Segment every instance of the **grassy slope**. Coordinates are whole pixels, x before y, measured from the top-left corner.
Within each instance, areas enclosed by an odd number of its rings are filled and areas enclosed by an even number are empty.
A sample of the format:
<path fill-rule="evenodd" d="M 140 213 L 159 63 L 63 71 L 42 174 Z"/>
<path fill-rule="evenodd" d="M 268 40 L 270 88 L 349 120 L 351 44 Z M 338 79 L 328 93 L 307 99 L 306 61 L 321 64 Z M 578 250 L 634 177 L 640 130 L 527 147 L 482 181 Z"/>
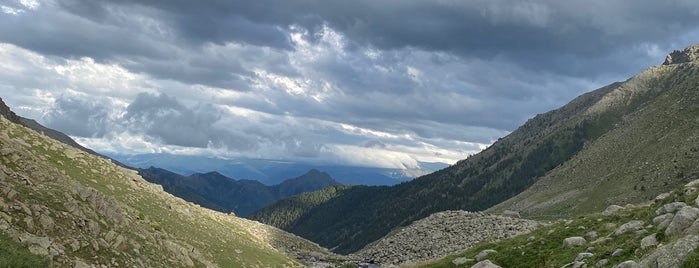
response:
<path fill-rule="evenodd" d="M 268 243 L 275 238 L 253 235 L 246 229 L 245 220 L 232 218 L 222 214 L 200 208 L 163 192 L 160 188 L 146 182 L 133 171 L 121 168 L 104 159 L 89 155 L 49 139 L 35 132 L 11 123 L 2 117 L 0 128 L 3 136 L 1 147 L 5 149 L 14 147 L 19 149 L 3 152 L 2 168 L 8 175 L 15 172 L 32 180 L 36 186 L 29 186 L 8 178 L 8 185 L 19 193 L 14 201 L 45 206 L 54 214 L 56 228 L 52 231 L 35 231 L 59 241 L 68 241 L 73 238 L 97 240 L 102 233 L 95 236 L 75 228 L 70 214 L 65 214 L 64 204 L 70 200 L 80 200 L 79 193 L 84 190 L 95 189 L 101 198 L 118 204 L 117 211 L 121 211 L 124 219 L 121 223 L 100 213 L 88 213 L 91 208 L 83 207 L 86 217 L 98 222 L 101 230 L 115 230 L 133 243 L 127 243 L 121 251 L 95 250 L 91 247 L 84 247 L 77 251 L 68 253 L 70 258 L 75 257 L 97 263 L 110 263 L 113 259 L 121 263 L 133 263 L 134 259 L 145 257 L 145 266 L 169 266 L 183 264 L 172 259 L 182 260 L 178 249 L 186 251 L 196 267 L 212 263 L 221 267 L 282 266 L 299 266 L 297 262 L 274 250 Z M 26 227 L 14 221 L 16 228 L 22 231 Z M 137 245 L 140 249 L 138 256 L 131 250 Z M 9 203 L 14 200 L 4 200 Z"/>
<path fill-rule="evenodd" d="M 393 187 L 355 187 L 309 210 L 292 223 L 285 225 L 285 229 L 341 253 L 353 252 L 388 233 L 395 227 L 403 226 L 436 212 L 447 210 L 483 210 L 516 195 L 530 186 L 541 176 L 572 157 L 587 143 L 598 137 L 613 126 L 613 121 L 590 121 L 580 113 L 597 102 L 606 94 L 620 85 L 616 83 L 580 96 L 564 107 L 535 117 L 514 132 L 480 153 L 450 167 Z M 281 214 L 267 219 L 281 218 L 288 213 L 283 206 L 275 206 L 281 210 L 268 212 Z"/>
<path fill-rule="evenodd" d="M 623 91 L 615 95 L 614 101 L 627 105 L 632 102 L 643 103 L 639 108 L 625 115 L 617 127 L 589 145 L 574 158 L 550 172 L 530 188 L 517 196 L 491 209 L 491 213 L 508 209 L 521 210 L 524 217 L 543 219 L 559 218 L 600 211 L 611 204 L 637 203 L 655 197 L 658 193 L 667 191 L 679 184 L 697 178 L 699 174 L 699 93 L 699 64 L 686 64 L 654 67 L 628 82 Z"/>
<path fill-rule="evenodd" d="M 671 244 L 679 237 L 666 237 L 663 230 L 659 230 L 654 226 L 640 235 L 631 232 L 615 237 L 610 235 L 620 226 L 632 220 L 642 220 L 649 226 L 656 215 L 655 210 L 665 204 L 676 201 L 692 204 L 697 197 L 697 192 L 686 197 L 679 188 L 671 197 L 661 202 L 648 202 L 644 205 L 628 208 L 608 217 L 597 213 L 581 215 L 569 221 L 560 220 L 554 223 L 536 230 L 530 233 L 493 243 L 482 243 L 463 252 L 437 260 L 416 265 L 413 267 L 469 267 L 474 264 L 474 260 L 460 266 L 455 265 L 451 262 L 457 258 L 475 259 L 476 255 L 484 249 L 493 249 L 498 252 L 487 256 L 494 263 L 503 267 L 561 267 L 573 261 L 579 252 L 584 252 L 589 246 L 594 256 L 584 261 L 589 265 L 593 265 L 602 259 L 608 259 L 610 264 L 604 267 L 609 267 L 627 260 L 633 260 L 637 262 L 653 248 L 640 249 L 640 242 L 643 237 L 655 233 L 659 243 L 664 244 Z M 612 241 L 591 244 L 595 239 L 587 238 L 587 244 L 582 247 L 562 248 L 562 243 L 565 238 L 575 236 L 582 236 L 591 231 L 597 232 L 599 238 L 610 236 Z M 686 259 L 683 267 L 697 267 L 695 257 L 699 255 L 699 248 Z M 622 249 L 623 253 L 618 256 L 611 256 L 616 249 Z"/>

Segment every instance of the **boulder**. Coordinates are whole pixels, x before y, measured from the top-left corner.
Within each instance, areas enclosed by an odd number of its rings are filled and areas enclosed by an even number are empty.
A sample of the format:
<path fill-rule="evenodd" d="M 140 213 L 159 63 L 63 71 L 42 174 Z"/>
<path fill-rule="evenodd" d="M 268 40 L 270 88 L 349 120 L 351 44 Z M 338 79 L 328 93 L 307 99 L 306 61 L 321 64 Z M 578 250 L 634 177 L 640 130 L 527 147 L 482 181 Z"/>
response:
<path fill-rule="evenodd" d="M 612 267 L 615 268 L 638 268 L 639 266 L 639 264 L 632 260 L 627 260 Z"/>
<path fill-rule="evenodd" d="M 502 215 L 508 217 L 517 218 L 521 218 L 519 211 L 508 210 L 504 210 L 506 211 L 503 211 Z"/>
<path fill-rule="evenodd" d="M 576 247 L 585 245 L 586 242 L 585 238 L 581 237 L 577 236 L 579 237 L 573 237 L 565 238 L 563 241 L 563 248 Z"/>
<path fill-rule="evenodd" d="M 608 259 L 603 259 L 599 260 L 596 264 L 596 267 L 602 267 L 606 266 L 609 262 Z"/>
<path fill-rule="evenodd" d="M 453 264 L 458 266 L 459 265 L 465 264 L 469 262 L 470 260 L 466 258 L 462 257 L 458 258 L 457 258 L 452 261 Z"/>
<path fill-rule="evenodd" d="M 486 259 L 489 254 L 493 253 L 497 253 L 497 251 L 491 249 L 487 249 L 478 253 L 475 258 L 477 259 L 475 260 L 479 262 Z"/>
<path fill-rule="evenodd" d="M 654 267 L 663 268 L 678 267 L 685 262 L 687 256 L 699 246 L 699 236 L 695 235 L 688 235 L 677 240 L 674 244 L 670 244 L 660 247 L 644 257 L 639 263 L 640 267 Z"/>
<path fill-rule="evenodd" d="M 593 257 L 594 255 L 593 253 L 585 252 L 581 253 L 580 253 L 576 256 L 575 261 L 576 262 L 582 261 L 582 260 Z"/>
<path fill-rule="evenodd" d="M 481 261 L 472 266 L 471 268 L 502 268 L 488 260 L 484 260 L 482 261 Z"/>
<path fill-rule="evenodd" d="M 613 234 L 615 236 L 621 235 L 626 233 L 635 231 L 639 230 L 644 226 L 644 222 L 639 220 L 633 220 L 629 222 L 628 222 L 617 228 Z"/>
<path fill-rule="evenodd" d="M 653 223 L 658 229 L 663 230 L 671 223 L 674 216 L 674 214 L 670 213 L 666 213 L 668 214 L 663 214 L 654 218 L 653 221 Z"/>
<path fill-rule="evenodd" d="M 457 265 L 461 265 L 469 262 L 469 259 L 462 257 L 458 258 L 457 258 L 452 261 L 453 264 L 459 266 Z"/>
<path fill-rule="evenodd" d="M 658 243 L 656 236 L 656 234 L 652 234 L 645 237 L 641 240 L 640 245 L 641 249 L 645 249 L 651 247 L 656 246 Z"/>
<path fill-rule="evenodd" d="M 623 249 L 617 248 L 612 254 L 613 257 L 617 257 L 622 255 L 624 251 Z"/>
<path fill-rule="evenodd" d="M 695 220 L 699 217 L 699 208 L 689 206 L 685 206 L 680 209 L 675 215 L 672 220 L 672 221 L 665 230 L 665 235 L 671 236 L 678 235 L 684 232 L 684 230 L 691 226 Z"/>
<path fill-rule="evenodd" d="M 656 215 L 660 215 L 668 213 L 673 213 L 683 207 L 687 206 L 686 203 L 682 202 L 673 202 L 664 205 L 656 210 Z"/>
<path fill-rule="evenodd" d="M 586 237 L 591 240 L 596 238 L 598 237 L 598 233 L 595 231 L 591 231 L 587 233 L 586 232 L 585 237 Z"/>
<path fill-rule="evenodd" d="M 657 196 L 656 196 L 654 200 L 657 202 L 661 202 L 665 200 L 671 196 L 671 193 L 667 192 L 666 193 L 662 193 Z"/>
<path fill-rule="evenodd" d="M 616 214 L 616 213 L 624 208 L 618 205 L 611 205 L 607 207 L 601 214 L 605 216 L 610 216 Z"/>

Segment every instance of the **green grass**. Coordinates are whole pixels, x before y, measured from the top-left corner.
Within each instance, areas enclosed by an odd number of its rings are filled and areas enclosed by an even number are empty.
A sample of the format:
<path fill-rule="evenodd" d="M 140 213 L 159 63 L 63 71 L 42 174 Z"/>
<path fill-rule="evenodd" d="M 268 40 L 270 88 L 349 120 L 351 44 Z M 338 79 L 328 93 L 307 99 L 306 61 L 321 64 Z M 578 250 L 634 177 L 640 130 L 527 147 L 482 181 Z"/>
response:
<path fill-rule="evenodd" d="M 30 148 L 22 149 L 21 154 L 43 158 L 24 157 L 18 162 L 1 159 L 6 169 L 20 173 L 34 181 L 35 186 L 31 187 L 12 181 L 8 181 L 18 193 L 18 200 L 27 205 L 38 204 L 48 207 L 57 227 L 62 225 L 60 233 L 56 228 L 41 235 L 62 239 L 74 238 L 84 241 L 94 241 L 112 229 L 127 239 L 117 251 L 102 248 L 97 252 L 89 246 L 76 251 L 66 250 L 71 257 L 77 257 L 92 263 L 110 263 L 114 261 L 123 264 L 133 263 L 133 242 L 139 244 L 139 256 L 147 256 L 145 266 L 158 267 L 171 267 L 176 264 L 170 261 L 176 256 L 157 241 L 171 241 L 188 251 L 197 252 L 204 259 L 222 267 L 269 267 L 300 266 L 297 262 L 271 248 L 267 243 L 255 237 L 240 223 L 221 214 L 202 209 L 158 190 L 149 183 L 101 158 L 86 154 L 72 159 L 66 155 L 64 146 L 51 146 L 55 143 L 30 130 L 2 121 L 1 129 L 9 134 L 9 144 L 15 140 L 29 144 Z M 47 265 L 47 261 L 32 255 L 20 245 L 15 245 L 3 238 L 0 242 L 0 267 L 42 267 Z M 87 201 L 83 201 L 74 191 L 72 184 L 95 189 L 106 198 L 114 200 L 127 219 L 125 224 L 118 224 L 111 218 L 102 214 Z M 65 211 L 64 203 L 70 198 L 77 201 L 85 213 L 84 217 L 99 224 L 102 233 L 96 238 L 89 233 L 74 229 L 73 216 L 68 214 L 62 215 L 60 211 Z M 207 264 L 192 258 L 195 267 L 205 267 Z M 34 173 L 23 173 L 27 170 L 41 170 Z M 5 146 L 0 140 L 0 146 Z"/>
<path fill-rule="evenodd" d="M 22 268 L 24 267 L 31 268 L 48 267 L 48 260 L 44 257 L 32 254 L 27 248 L 20 243 L 12 240 L 4 235 L 0 235 L 0 268 Z"/>
<path fill-rule="evenodd" d="M 560 267 L 573 261 L 578 253 L 585 252 L 589 247 L 594 256 L 585 260 L 588 266 L 596 264 L 600 259 L 608 259 L 610 264 L 616 264 L 628 260 L 638 261 L 646 254 L 650 252 L 653 248 L 640 249 L 640 241 L 644 237 L 655 233 L 659 243 L 666 244 L 674 243 L 677 237 L 666 237 L 663 231 L 653 227 L 640 234 L 633 232 L 614 237 L 613 233 L 619 226 L 632 220 L 639 220 L 644 221 L 646 226 L 652 224 L 652 220 L 656 215 L 655 210 L 664 204 L 677 201 L 692 204 L 699 194 L 695 193 L 687 196 L 679 189 L 673 192 L 673 197 L 660 203 L 654 203 L 629 209 L 625 209 L 612 216 L 604 216 L 598 213 L 579 216 L 573 220 L 565 221 L 561 220 L 523 235 L 493 243 L 481 243 L 461 253 L 419 265 L 426 267 L 458 267 L 451 262 L 456 258 L 463 257 L 473 260 L 480 251 L 487 249 L 493 249 L 498 252 L 488 256 L 489 260 L 503 267 Z M 581 247 L 562 249 L 562 243 L 565 238 L 573 236 L 584 236 L 591 231 L 595 231 L 598 235 L 597 239 L 604 237 L 612 237 L 611 241 L 593 244 L 594 239 L 587 238 L 587 244 Z M 686 260 L 682 267 L 699 267 L 699 249 L 695 249 Z M 617 249 L 624 249 L 623 254 L 619 256 L 610 256 Z M 471 262 L 459 267 L 469 267 L 475 263 Z"/>

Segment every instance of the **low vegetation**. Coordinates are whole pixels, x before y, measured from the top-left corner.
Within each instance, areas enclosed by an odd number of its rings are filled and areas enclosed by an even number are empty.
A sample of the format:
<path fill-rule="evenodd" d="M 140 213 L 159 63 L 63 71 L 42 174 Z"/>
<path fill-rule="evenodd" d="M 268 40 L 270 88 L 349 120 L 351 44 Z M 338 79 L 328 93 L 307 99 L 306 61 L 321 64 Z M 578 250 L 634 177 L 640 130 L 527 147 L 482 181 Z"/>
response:
<path fill-rule="evenodd" d="M 512 238 L 493 243 L 482 243 L 467 250 L 465 252 L 415 266 L 424 267 L 469 267 L 477 262 L 476 255 L 489 248 L 497 252 L 487 255 L 487 259 L 502 267 L 560 267 L 574 262 L 579 253 L 588 252 L 593 254 L 582 261 L 590 267 L 603 260 L 611 266 L 630 260 L 640 263 L 649 257 L 656 250 L 671 246 L 685 235 L 699 235 L 696 231 L 688 231 L 680 235 L 666 235 L 665 227 L 659 227 L 658 222 L 654 222 L 654 218 L 660 215 L 655 211 L 663 206 L 672 202 L 681 202 L 694 205 L 697 198 L 696 187 L 688 195 L 684 189 L 678 189 L 666 198 L 654 202 L 636 206 L 630 205 L 613 213 L 605 215 L 597 213 L 583 215 L 571 220 L 559 220 L 529 233 Z M 684 267 L 696 267 L 699 246 L 686 256 L 682 256 L 680 252 L 672 252 L 679 254 L 671 258 L 681 258 Z M 566 248 L 562 246 L 565 238 L 577 236 L 587 239 L 585 245 Z M 632 221 L 643 221 L 642 226 L 619 235 L 614 234 L 625 224 Z M 642 246 L 641 240 L 654 234 L 657 242 L 646 247 Z"/>

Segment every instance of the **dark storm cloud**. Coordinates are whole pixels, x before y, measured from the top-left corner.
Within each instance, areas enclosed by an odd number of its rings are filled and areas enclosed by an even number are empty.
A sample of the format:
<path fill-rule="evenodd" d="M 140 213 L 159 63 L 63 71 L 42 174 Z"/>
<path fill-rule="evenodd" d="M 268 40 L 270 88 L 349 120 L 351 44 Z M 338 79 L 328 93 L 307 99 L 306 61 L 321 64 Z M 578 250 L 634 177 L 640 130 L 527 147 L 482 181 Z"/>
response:
<path fill-rule="evenodd" d="M 227 146 L 231 149 L 251 149 L 257 145 L 241 135 L 236 135 L 232 132 L 219 129 L 212 125 L 221 119 L 219 113 L 215 108 L 205 105 L 201 106 L 196 109 L 191 109 L 185 106 L 176 99 L 165 94 L 155 95 L 142 93 L 129 105 L 123 118 L 125 124 L 134 131 L 142 131 L 150 137 L 161 139 L 166 144 L 190 147 Z"/>
<path fill-rule="evenodd" d="M 104 135 L 108 126 L 112 124 L 109 120 L 108 104 L 99 101 L 76 97 L 72 97 L 60 96 L 54 103 L 45 119 L 49 128 L 59 129 L 69 135 L 84 137 L 100 137 Z"/>

